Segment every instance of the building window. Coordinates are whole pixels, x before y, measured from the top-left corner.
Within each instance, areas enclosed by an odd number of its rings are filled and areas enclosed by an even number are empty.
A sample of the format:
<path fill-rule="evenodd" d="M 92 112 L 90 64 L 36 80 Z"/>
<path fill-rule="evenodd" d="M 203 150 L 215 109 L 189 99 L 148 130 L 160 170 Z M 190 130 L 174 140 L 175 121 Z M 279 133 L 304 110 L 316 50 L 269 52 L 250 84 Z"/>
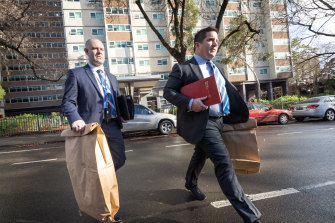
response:
<path fill-rule="evenodd" d="M 153 19 L 159 19 L 159 20 L 163 19 L 163 13 L 153 13 L 152 16 Z"/>
<path fill-rule="evenodd" d="M 102 19 L 103 18 L 102 13 L 98 12 L 91 12 L 90 14 L 90 18 L 93 19 Z"/>
<path fill-rule="evenodd" d="M 69 18 L 78 18 L 76 19 L 81 18 L 82 18 L 82 16 L 81 12 L 69 12 Z"/>
<path fill-rule="evenodd" d="M 235 16 L 241 15 L 241 12 L 239 11 L 226 10 L 224 13 L 224 16 L 233 17 L 237 17 Z"/>
<path fill-rule="evenodd" d="M 273 44 L 276 45 L 288 45 L 289 44 L 289 40 L 287 39 L 273 39 Z"/>
<path fill-rule="evenodd" d="M 83 29 L 71 29 L 70 31 L 70 35 L 83 35 Z"/>
<path fill-rule="evenodd" d="M 130 41 L 111 41 L 113 42 L 109 42 L 109 48 L 121 48 L 132 47 L 133 45 L 134 44 Z"/>
<path fill-rule="evenodd" d="M 158 29 L 158 32 L 162 35 L 164 35 L 165 31 L 164 29 Z"/>
<path fill-rule="evenodd" d="M 161 44 L 156 44 L 156 47 L 155 45 L 156 50 L 166 50 L 166 48 Z"/>
<path fill-rule="evenodd" d="M 206 6 L 213 7 L 215 6 L 215 0 L 206 0 L 205 3 Z"/>
<path fill-rule="evenodd" d="M 147 34 L 147 30 L 145 29 L 137 29 L 136 31 L 136 35 L 146 35 Z"/>
<path fill-rule="evenodd" d="M 277 59 L 288 59 L 290 57 L 290 53 L 288 52 L 275 52 L 274 54 L 274 58 Z"/>
<path fill-rule="evenodd" d="M 150 60 L 139 60 L 139 65 L 142 66 L 149 66 L 150 64 Z"/>
<path fill-rule="evenodd" d="M 112 58 L 111 60 L 111 64 L 113 65 L 118 64 L 132 64 L 134 63 L 133 58 Z"/>
<path fill-rule="evenodd" d="M 158 59 L 157 61 L 157 65 L 161 66 L 162 65 L 167 65 L 168 63 L 167 64 L 167 59 Z"/>
<path fill-rule="evenodd" d="M 92 35 L 104 35 L 104 29 L 92 29 Z"/>
<path fill-rule="evenodd" d="M 142 13 L 138 13 L 134 14 L 134 19 L 144 19 L 144 17 Z"/>
<path fill-rule="evenodd" d="M 265 46 L 264 42 L 259 42 L 259 44 L 258 44 L 260 48 L 264 48 Z"/>
<path fill-rule="evenodd" d="M 285 18 L 285 13 L 284 12 L 276 11 L 271 11 L 270 14 L 271 17 L 274 18 Z"/>
<path fill-rule="evenodd" d="M 108 25 L 108 31 L 119 32 L 130 32 L 131 28 L 131 26 L 129 25 Z"/>
<path fill-rule="evenodd" d="M 279 72 L 291 72 L 291 67 L 289 66 L 276 66 L 276 70 L 277 74 Z"/>
<path fill-rule="evenodd" d="M 83 45 L 74 45 L 73 48 L 73 52 L 84 52 L 84 50 L 85 46 Z"/>
<path fill-rule="evenodd" d="M 270 0 L 270 4 L 283 4 L 283 0 Z"/>
<path fill-rule="evenodd" d="M 127 14 L 129 13 L 129 9 L 127 8 L 106 8 L 106 14 L 120 15 Z"/>
<path fill-rule="evenodd" d="M 254 2 L 253 5 L 253 7 L 258 8 L 262 7 L 261 6 L 261 2 Z"/>
<path fill-rule="evenodd" d="M 148 50 L 148 44 L 139 44 L 138 46 L 138 50 Z"/>
<path fill-rule="evenodd" d="M 276 32 L 287 32 L 287 26 L 285 25 L 273 25 L 272 28 L 273 31 Z"/>
<path fill-rule="evenodd" d="M 267 74 L 267 69 L 260 69 L 260 74 Z"/>

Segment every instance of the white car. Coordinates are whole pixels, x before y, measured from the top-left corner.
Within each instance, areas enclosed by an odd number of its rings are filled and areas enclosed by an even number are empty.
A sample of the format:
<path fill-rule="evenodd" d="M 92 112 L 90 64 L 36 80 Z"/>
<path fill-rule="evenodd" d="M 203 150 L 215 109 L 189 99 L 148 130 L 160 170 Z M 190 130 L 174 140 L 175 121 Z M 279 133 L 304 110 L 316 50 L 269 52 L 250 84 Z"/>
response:
<path fill-rule="evenodd" d="M 155 112 L 148 108 L 142 105 L 136 104 L 134 104 L 134 118 L 133 120 L 129 120 L 127 123 L 123 123 L 122 133 L 123 132 L 131 132 L 142 131 L 157 130 L 162 134 L 166 135 L 171 133 L 176 126 L 177 124 L 175 115 L 160 113 Z"/>
<path fill-rule="evenodd" d="M 297 104 L 290 108 L 294 118 L 298 121 L 303 121 L 306 117 L 315 118 L 322 118 L 329 121 L 333 121 L 335 118 L 335 95 L 327 95 L 329 96 L 324 96 L 314 97 L 301 101 Z"/>

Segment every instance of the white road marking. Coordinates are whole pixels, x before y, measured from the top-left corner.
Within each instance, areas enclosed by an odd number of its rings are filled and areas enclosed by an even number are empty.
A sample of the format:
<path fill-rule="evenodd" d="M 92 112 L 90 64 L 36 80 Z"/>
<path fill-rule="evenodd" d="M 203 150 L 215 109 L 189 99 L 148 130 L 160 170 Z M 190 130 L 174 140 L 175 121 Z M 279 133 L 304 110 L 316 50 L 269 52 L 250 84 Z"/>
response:
<path fill-rule="evenodd" d="M 291 133 L 286 133 L 276 134 L 279 135 L 284 135 L 295 134 L 299 134 L 303 132 L 289 132 Z"/>
<path fill-rule="evenodd" d="M 58 159 L 56 158 L 54 159 L 41 160 L 33 161 L 24 162 L 14 163 L 10 165 L 16 165 L 27 164 L 34 163 L 45 162 L 54 161 Z"/>
<path fill-rule="evenodd" d="M 28 152 L 33 151 L 44 150 L 51 149 L 60 148 L 64 148 L 64 146 L 60 146 L 62 147 L 54 147 L 44 148 L 34 149 L 22 150 L 14 151 L 4 152 L 0 152 L 0 154 L 6 154 L 15 153 Z"/>
<path fill-rule="evenodd" d="M 127 150 L 124 152 L 133 152 L 133 150 Z"/>
<path fill-rule="evenodd" d="M 328 182 L 312 185 L 310 185 L 302 187 L 298 190 L 293 188 L 289 188 L 280 190 L 262 193 L 250 195 L 247 195 L 248 198 L 252 201 L 254 201 L 266 199 L 277 197 L 287 195 L 301 192 L 301 190 L 308 190 L 312 189 L 326 186 L 335 184 L 335 181 L 328 181 Z M 232 205 L 231 204 L 228 200 L 223 200 L 219 201 L 211 202 L 211 205 L 216 208 L 220 208 L 228 206 Z"/>
<path fill-rule="evenodd" d="M 179 146 L 192 145 L 188 143 L 186 144 L 179 144 L 173 145 L 165 146 L 166 148 L 171 147 L 178 147 Z"/>
<path fill-rule="evenodd" d="M 327 129 L 322 129 L 325 130 L 334 130 L 335 128 L 329 128 Z"/>

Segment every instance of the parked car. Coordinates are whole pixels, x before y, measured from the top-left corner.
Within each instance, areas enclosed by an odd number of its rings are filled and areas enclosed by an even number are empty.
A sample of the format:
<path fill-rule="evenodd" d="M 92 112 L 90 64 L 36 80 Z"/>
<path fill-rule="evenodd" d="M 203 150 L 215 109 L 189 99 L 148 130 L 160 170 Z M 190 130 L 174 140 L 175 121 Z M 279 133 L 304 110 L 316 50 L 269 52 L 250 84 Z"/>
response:
<path fill-rule="evenodd" d="M 176 120 L 176 116 L 171 114 L 159 113 L 155 112 L 148 108 L 142 105 L 136 104 L 134 104 L 134 119 L 132 120 L 127 121 L 129 122 L 123 124 L 123 127 L 122 132 L 131 132 L 142 131 L 157 130 L 162 134 L 170 134 L 176 126 L 177 125 Z"/>
<path fill-rule="evenodd" d="M 249 102 L 247 104 L 249 111 L 249 116 L 255 118 L 257 121 L 257 123 L 276 122 L 280 124 L 287 124 L 289 120 L 290 120 L 294 117 L 290 111 L 281 109 L 274 109 L 262 103 L 256 102 Z"/>
<path fill-rule="evenodd" d="M 326 120 L 333 121 L 335 118 L 335 95 L 330 95 L 326 96 L 322 96 L 310 98 L 299 102 L 299 103 L 291 107 L 290 109 L 292 113 L 294 118 L 298 121 L 303 121 L 306 117 L 317 118 L 322 118 Z"/>

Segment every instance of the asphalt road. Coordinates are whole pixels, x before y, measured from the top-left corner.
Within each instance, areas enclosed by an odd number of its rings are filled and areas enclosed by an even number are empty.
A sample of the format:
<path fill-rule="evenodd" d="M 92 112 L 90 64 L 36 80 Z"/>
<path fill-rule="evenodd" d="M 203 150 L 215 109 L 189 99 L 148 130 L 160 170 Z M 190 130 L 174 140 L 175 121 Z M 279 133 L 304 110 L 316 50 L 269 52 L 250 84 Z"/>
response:
<path fill-rule="evenodd" d="M 254 202 L 263 215 L 262 221 L 270 223 L 295 222 L 326 223 L 335 221 L 335 122 L 317 121 L 310 121 L 302 123 L 291 123 L 287 125 L 263 125 L 258 128 L 257 133 L 261 159 L 261 172 L 254 175 L 238 175 L 239 180 L 246 194 L 255 199 L 260 199 Z M 219 187 L 215 177 L 212 163 L 208 160 L 199 179 L 199 187 L 207 194 L 207 199 L 203 201 L 195 201 L 184 188 L 184 177 L 188 163 L 193 151 L 193 146 L 186 143 L 183 139 L 176 135 L 165 136 L 149 135 L 150 136 L 132 137 L 126 138 L 127 161 L 125 166 L 117 172 L 120 194 L 120 214 L 126 223 L 227 223 L 243 222 L 231 205 L 215 208 L 212 202 L 221 201 L 226 199 Z M 57 143 L 30 147 L 0 149 L 0 223 L 18 222 L 27 223 L 92 223 L 97 221 L 84 214 L 79 215 L 71 184 L 66 167 L 64 149 L 64 143 Z"/>

